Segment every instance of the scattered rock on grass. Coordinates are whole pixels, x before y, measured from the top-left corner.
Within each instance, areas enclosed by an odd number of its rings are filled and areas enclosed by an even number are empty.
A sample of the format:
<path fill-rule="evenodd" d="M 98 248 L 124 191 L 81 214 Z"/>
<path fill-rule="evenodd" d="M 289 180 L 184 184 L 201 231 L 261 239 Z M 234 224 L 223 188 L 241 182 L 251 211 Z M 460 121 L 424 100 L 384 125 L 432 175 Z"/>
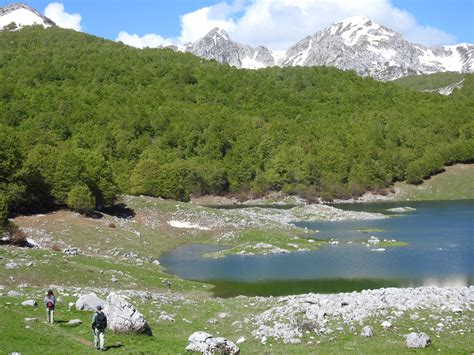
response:
<path fill-rule="evenodd" d="M 361 331 L 361 336 L 366 337 L 368 338 L 373 336 L 373 328 L 370 326 L 364 326 Z"/>
<path fill-rule="evenodd" d="M 406 336 L 406 341 L 405 343 L 407 348 L 425 348 L 430 345 L 431 341 L 431 340 L 428 335 L 422 332 L 418 333 L 412 332 Z"/>
<path fill-rule="evenodd" d="M 452 312 L 457 313 L 462 313 L 463 309 L 462 311 L 462 308 L 455 306 L 454 305 L 451 309 Z"/>
<path fill-rule="evenodd" d="M 68 320 L 67 324 L 73 326 L 77 326 L 83 323 L 82 322 L 80 319 L 73 319 L 69 321 Z"/>
<path fill-rule="evenodd" d="M 21 303 L 23 306 L 27 306 L 36 307 L 38 305 L 36 301 L 34 300 L 26 300 Z"/>
<path fill-rule="evenodd" d="M 175 322 L 175 319 L 169 315 L 165 314 L 164 314 L 159 317 L 159 319 L 160 321 Z"/>
<path fill-rule="evenodd" d="M 211 334 L 199 331 L 192 334 L 188 339 L 189 344 L 186 348 L 186 351 L 191 352 L 198 352 L 204 354 L 211 354 L 215 353 L 222 354 L 240 354 L 240 349 L 231 341 L 222 337 L 218 337 L 214 338 Z"/>
<path fill-rule="evenodd" d="M 18 264 L 12 261 L 11 261 L 7 263 L 5 267 L 7 268 L 5 269 L 13 269 L 18 267 Z"/>
<path fill-rule="evenodd" d="M 63 253 L 66 255 L 73 255 L 71 256 L 77 255 L 81 253 L 81 250 L 79 248 L 75 247 L 68 247 L 63 250 Z"/>

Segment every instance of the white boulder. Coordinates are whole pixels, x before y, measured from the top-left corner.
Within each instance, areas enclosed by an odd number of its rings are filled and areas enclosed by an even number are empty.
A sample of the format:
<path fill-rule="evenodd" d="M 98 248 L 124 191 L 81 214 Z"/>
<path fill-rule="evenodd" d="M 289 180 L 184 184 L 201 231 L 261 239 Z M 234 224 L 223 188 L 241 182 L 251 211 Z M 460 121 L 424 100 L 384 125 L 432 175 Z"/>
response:
<path fill-rule="evenodd" d="M 38 305 L 36 301 L 34 300 L 26 300 L 21 303 L 24 306 L 36 307 Z"/>
<path fill-rule="evenodd" d="M 457 306 L 453 306 L 451 309 L 452 312 L 457 313 L 462 313 L 463 310 L 461 310 L 463 309 Z"/>
<path fill-rule="evenodd" d="M 373 328 L 370 326 L 364 326 L 361 331 L 361 336 L 366 337 L 368 338 L 373 336 Z"/>
<path fill-rule="evenodd" d="M 130 303 L 123 296 L 113 293 L 111 293 L 107 298 L 105 303 L 104 310 L 107 316 L 108 325 L 108 329 L 116 333 L 129 334 L 140 334 L 144 333 L 151 336 L 151 330 L 142 314 Z"/>
<path fill-rule="evenodd" d="M 405 343 L 408 349 L 409 348 L 424 348 L 430 345 L 431 341 L 431 340 L 428 335 L 422 332 L 418 333 L 412 332 L 406 336 L 406 340 Z"/>
<path fill-rule="evenodd" d="M 380 243 L 380 239 L 374 236 L 372 236 L 368 239 L 367 243 L 372 245 L 376 245 Z"/>
<path fill-rule="evenodd" d="M 79 298 L 76 302 L 76 309 L 78 310 L 95 311 L 98 304 L 99 305 L 104 308 L 105 302 L 105 301 L 97 296 L 94 292 L 89 294 L 83 295 L 79 297 Z"/>
<path fill-rule="evenodd" d="M 167 314 L 162 314 L 161 316 L 160 314 L 159 320 L 162 321 L 171 322 L 175 322 L 175 319 L 171 316 Z"/>
<path fill-rule="evenodd" d="M 80 319 L 73 319 L 71 320 L 70 320 L 66 323 L 69 325 L 73 326 L 77 326 L 83 323 L 82 322 Z"/>
<path fill-rule="evenodd" d="M 13 269 L 18 267 L 18 264 L 12 261 L 11 261 L 7 263 L 5 267 L 7 268 L 5 269 Z"/>
<path fill-rule="evenodd" d="M 198 352 L 202 354 L 212 354 L 216 353 L 221 354 L 240 354 L 240 349 L 231 341 L 222 337 L 218 337 L 214 338 L 211 334 L 199 331 L 192 334 L 188 339 L 189 344 L 186 348 L 186 351 L 191 352 Z"/>

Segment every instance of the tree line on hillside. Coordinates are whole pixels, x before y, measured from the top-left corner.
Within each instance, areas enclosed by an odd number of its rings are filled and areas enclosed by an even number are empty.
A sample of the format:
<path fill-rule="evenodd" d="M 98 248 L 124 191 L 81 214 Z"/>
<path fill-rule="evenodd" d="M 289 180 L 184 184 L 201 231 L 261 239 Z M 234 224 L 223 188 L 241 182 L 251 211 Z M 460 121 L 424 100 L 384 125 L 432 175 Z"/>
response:
<path fill-rule="evenodd" d="M 274 191 L 324 198 L 357 196 L 367 190 L 385 187 L 398 180 L 416 183 L 438 171 L 446 164 L 472 161 L 474 157 L 473 76 L 467 74 L 463 88 L 449 97 L 411 91 L 392 84 L 359 77 L 354 72 L 325 67 L 268 68 L 256 71 L 241 70 L 166 49 L 137 49 L 82 33 L 56 28 L 46 29 L 29 27 L 16 32 L 0 32 L 0 205 L 0 219 L 9 211 L 18 213 L 66 205 L 81 210 L 110 205 L 119 193 L 141 194 L 187 201 L 190 194 L 264 193 Z"/>

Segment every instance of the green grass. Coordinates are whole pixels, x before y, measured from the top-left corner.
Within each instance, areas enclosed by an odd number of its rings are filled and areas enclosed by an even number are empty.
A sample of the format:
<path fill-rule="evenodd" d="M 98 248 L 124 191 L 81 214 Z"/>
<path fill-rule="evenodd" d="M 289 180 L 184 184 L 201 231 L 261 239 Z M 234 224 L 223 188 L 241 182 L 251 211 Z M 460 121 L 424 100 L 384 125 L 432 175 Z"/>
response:
<path fill-rule="evenodd" d="M 265 346 L 251 336 L 253 325 L 244 321 L 254 313 L 261 312 L 268 308 L 270 304 L 255 302 L 251 299 L 238 297 L 230 299 L 197 299 L 195 304 L 156 305 L 149 301 L 131 300 L 145 316 L 153 330 L 153 336 L 131 336 L 106 333 L 106 344 L 109 353 L 174 353 L 184 353 L 188 336 L 197 330 L 207 331 L 215 336 L 223 336 L 235 342 L 238 337 L 245 336 L 248 340 L 239 346 L 242 353 L 260 354 L 265 353 L 285 354 L 330 353 L 351 353 L 365 354 L 388 353 L 392 354 L 420 352 L 451 354 L 469 354 L 474 347 L 473 325 L 474 311 L 463 312 L 462 315 L 449 314 L 454 317 L 464 317 L 463 326 L 464 334 L 459 333 L 460 325 L 453 326 L 440 333 L 439 339 L 431 329 L 434 321 L 429 315 L 448 315 L 440 311 L 429 311 L 417 310 L 421 320 L 413 321 L 408 316 L 414 311 L 409 311 L 400 318 L 392 320 L 393 327 L 386 330 L 379 325 L 386 317 L 374 317 L 365 321 L 364 325 L 371 325 L 374 329 L 375 337 L 367 339 L 359 335 L 362 325 L 356 326 L 355 333 L 350 333 L 345 326 L 344 331 L 320 336 L 310 332 L 304 334 L 301 344 L 291 345 L 270 338 Z M 0 347 L 4 353 L 17 352 L 25 354 L 82 354 L 97 353 L 92 347 L 92 336 L 90 328 L 92 313 L 67 309 L 67 303 L 76 300 L 71 296 L 64 296 L 57 306 L 55 319 L 57 323 L 50 325 L 44 323 L 45 313 L 43 307 L 26 307 L 19 305 L 20 298 L 0 297 L 0 306 L 2 313 L 0 325 Z M 423 331 L 431 337 L 432 343 L 429 348 L 417 351 L 405 349 L 403 334 L 411 331 Z M 157 321 L 161 310 L 175 315 L 175 323 Z M 71 319 L 79 319 L 84 323 L 76 327 L 71 327 L 64 324 Z M 29 289 L 24 292 L 36 295 L 38 299 L 42 295 L 36 290 Z M 36 317 L 39 321 L 29 323 L 25 322 L 26 317 Z M 225 311 L 231 315 L 226 318 L 219 318 L 218 313 Z M 233 324 L 236 320 L 245 324 L 241 329 Z M 217 324 L 207 323 L 211 319 L 217 319 Z M 192 322 L 187 323 L 183 318 Z"/>
<path fill-rule="evenodd" d="M 445 168 L 446 172 L 436 175 L 425 181 L 420 185 L 411 185 L 404 183 L 398 183 L 394 186 L 399 192 L 395 195 L 395 199 L 400 200 L 444 200 L 467 199 L 474 199 L 474 164 L 464 165 L 461 164 Z"/>
<path fill-rule="evenodd" d="M 167 274 L 163 268 L 150 263 L 138 265 L 111 258 L 93 257 L 81 255 L 75 256 L 64 256 L 59 252 L 47 252 L 39 250 L 23 250 L 19 252 L 10 247 L 9 249 L 0 249 L 0 255 L 6 260 L 26 260 L 19 264 L 23 266 L 0 273 L 0 284 L 7 285 L 11 282 L 9 277 L 13 277 L 17 284 L 25 283 L 31 286 L 42 287 L 53 284 L 57 285 L 91 287 L 110 287 L 122 289 L 133 289 L 137 287 L 143 290 L 154 291 L 165 291 L 166 287 L 162 281 L 170 280 L 174 291 L 187 292 L 197 288 L 204 291 L 212 286 L 183 280 L 173 275 Z M 30 267 L 24 266 L 27 262 L 34 262 Z M 112 277 L 117 278 L 118 282 L 111 282 Z"/>
<path fill-rule="evenodd" d="M 418 91 L 431 90 L 442 88 L 447 86 L 453 84 L 460 82 L 465 76 L 465 74 L 453 72 L 447 72 L 443 73 L 439 73 L 426 75 L 422 75 L 410 76 L 398 79 L 393 81 L 397 85 L 410 89 Z"/>
<path fill-rule="evenodd" d="M 318 249 L 328 242 L 317 240 L 311 238 L 312 242 L 308 239 L 304 238 L 304 232 L 297 230 L 288 230 L 284 232 L 277 230 L 246 230 L 231 238 L 227 239 L 224 243 L 230 247 L 228 248 L 217 252 L 205 254 L 206 257 L 216 258 L 236 254 L 256 254 L 254 255 L 268 254 L 270 249 L 277 248 L 285 250 L 288 252 L 296 252 L 299 250 L 304 250 L 306 251 Z M 263 243 L 273 246 L 267 248 L 256 245 L 259 243 Z"/>
<path fill-rule="evenodd" d="M 409 243 L 401 241 L 394 241 L 386 239 L 384 239 L 378 238 L 381 240 L 376 244 L 369 244 L 368 242 L 369 238 L 365 239 L 354 241 L 354 243 L 362 244 L 366 245 L 371 248 L 381 248 L 402 247 L 407 246 L 410 244 Z"/>
<path fill-rule="evenodd" d="M 272 296 L 282 296 L 309 293 L 327 293 L 346 292 L 361 291 L 365 289 L 372 289 L 386 287 L 400 287 L 400 282 L 396 280 L 376 279 L 329 279 L 307 280 L 262 280 L 251 282 L 224 280 L 210 280 L 209 282 L 216 286 L 212 290 L 214 296 L 226 298 L 242 295 L 251 296 L 261 296 L 265 297 Z"/>
<path fill-rule="evenodd" d="M 377 228 L 364 227 L 357 230 L 358 231 L 365 234 L 372 233 L 383 232 L 386 230 Z"/>

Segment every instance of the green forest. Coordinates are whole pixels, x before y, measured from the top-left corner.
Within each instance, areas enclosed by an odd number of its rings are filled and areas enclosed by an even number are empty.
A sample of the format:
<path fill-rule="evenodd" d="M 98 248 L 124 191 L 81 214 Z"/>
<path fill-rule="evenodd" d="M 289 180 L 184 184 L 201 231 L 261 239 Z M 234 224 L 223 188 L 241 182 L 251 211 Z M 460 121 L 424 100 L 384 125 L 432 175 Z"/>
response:
<path fill-rule="evenodd" d="M 139 49 L 70 30 L 32 26 L 18 32 L 0 32 L 0 220 L 10 213 L 24 213 L 63 205 L 82 211 L 110 206 L 119 194 L 147 195 L 186 201 L 191 194 L 232 194 L 261 195 L 273 190 L 310 198 L 330 198 L 357 196 L 368 190 L 376 190 L 401 180 L 416 183 L 455 162 L 472 162 L 474 157 L 474 75 L 466 75 L 463 88 L 446 97 L 436 94 L 416 92 L 396 85 L 359 77 L 354 72 L 325 67 L 269 68 L 255 71 L 238 69 L 167 49 Z"/>

